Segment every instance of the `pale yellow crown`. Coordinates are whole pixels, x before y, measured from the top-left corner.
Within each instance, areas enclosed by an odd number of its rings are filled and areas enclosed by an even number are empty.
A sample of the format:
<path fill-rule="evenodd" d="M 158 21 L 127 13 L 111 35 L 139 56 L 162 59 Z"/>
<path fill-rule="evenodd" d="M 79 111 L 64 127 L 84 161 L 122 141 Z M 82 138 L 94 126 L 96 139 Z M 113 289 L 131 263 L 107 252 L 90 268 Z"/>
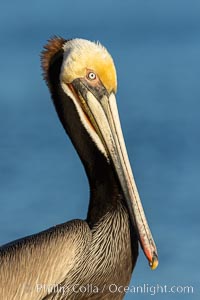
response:
<path fill-rule="evenodd" d="M 95 43 L 87 40 L 81 39 L 75 39 L 66 42 L 63 47 L 64 51 L 64 56 L 62 68 L 61 73 L 61 80 L 67 83 L 71 83 L 74 79 L 79 78 L 85 77 L 88 69 L 96 73 L 99 78 L 109 93 L 112 92 L 116 92 L 117 88 L 117 79 L 115 67 L 113 60 L 111 56 L 105 48 L 99 43 Z"/>

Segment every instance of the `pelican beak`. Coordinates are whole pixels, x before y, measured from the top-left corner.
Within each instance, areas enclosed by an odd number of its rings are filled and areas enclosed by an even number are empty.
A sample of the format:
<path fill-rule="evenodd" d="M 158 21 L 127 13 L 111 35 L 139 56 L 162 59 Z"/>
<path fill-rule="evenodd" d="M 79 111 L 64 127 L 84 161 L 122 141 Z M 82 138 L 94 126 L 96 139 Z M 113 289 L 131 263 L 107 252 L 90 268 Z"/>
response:
<path fill-rule="evenodd" d="M 118 112 L 116 101 L 114 93 L 109 94 L 103 86 L 98 86 L 98 88 L 88 84 L 83 78 L 75 79 L 70 85 L 69 83 L 68 86 L 78 101 L 92 126 L 98 135 L 106 151 L 109 160 L 113 166 L 118 177 L 125 200 L 126 201 L 130 217 L 132 223 L 137 232 L 141 247 L 149 262 L 151 269 L 155 269 L 158 264 L 158 257 L 156 247 L 149 227 L 147 222 L 135 182 L 131 168 L 121 128 Z"/>

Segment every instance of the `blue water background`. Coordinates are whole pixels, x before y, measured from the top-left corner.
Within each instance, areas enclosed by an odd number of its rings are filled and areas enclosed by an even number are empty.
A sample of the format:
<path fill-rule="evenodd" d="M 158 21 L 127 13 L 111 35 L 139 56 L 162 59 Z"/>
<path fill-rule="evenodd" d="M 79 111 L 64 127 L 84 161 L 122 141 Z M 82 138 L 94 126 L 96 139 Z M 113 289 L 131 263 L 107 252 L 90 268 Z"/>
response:
<path fill-rule="evenodd" d="M 187 0 L 139 0 L 63 1 L 27 1 L 18 1 L 1 1 L 0 6 L 0 208 L 0 244 L 28 235 L 73 218 L 86 218 L 89 191 L 86 177 L 82 166 L 69 140 L 66 136 L 59 122 L 50 99 L 49 93 L 42 79 L 40 66 L 39 55 L 43 45 L 49 37 L 55 34 L 69 38 L 80 37 L 99 41 L 106 46 L 113 56 L 118 72 L 118 103 L 125 139 L 142 201 L 158 247 L 160 264 L 156 271 L 150 271 L 142 251 L 130 285 L 192 285 L 195 292 L 190 294 L 168 293 L 159 293 L 155 295 L 127 293 L 126 299 L 177 299 L 200 299 L 200 265 L 199 261 L 200 245 L 200 171 L 200 38 L 200 1 Z"/>

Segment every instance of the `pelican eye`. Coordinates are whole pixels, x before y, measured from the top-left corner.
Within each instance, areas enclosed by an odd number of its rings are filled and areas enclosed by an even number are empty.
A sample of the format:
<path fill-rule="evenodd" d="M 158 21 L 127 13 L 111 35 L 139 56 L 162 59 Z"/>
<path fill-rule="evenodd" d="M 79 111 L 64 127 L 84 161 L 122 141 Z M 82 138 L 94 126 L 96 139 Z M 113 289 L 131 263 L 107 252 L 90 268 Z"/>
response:
<path fill-rule="evenodd" d="M 93 80 L 97 79 L 96 78 L 96 74 L 94 72 L 90 72 L 87 74 L 87 78 L 92 81 Z"/>

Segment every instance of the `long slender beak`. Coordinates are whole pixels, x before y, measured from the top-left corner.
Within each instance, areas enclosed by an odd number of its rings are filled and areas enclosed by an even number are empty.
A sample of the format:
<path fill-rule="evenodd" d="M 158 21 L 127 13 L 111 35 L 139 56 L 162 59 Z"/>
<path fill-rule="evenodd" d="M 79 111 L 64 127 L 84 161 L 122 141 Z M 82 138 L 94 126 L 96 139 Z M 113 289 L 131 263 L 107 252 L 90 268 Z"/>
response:
<path fill-rule="evenodd" d="M 139 241 L 144 253 L 148 259 L 151 269 L 155 269 L 158 265 L 158 257 L 156 247 L 149 227 L 147 222 L 141 202 L 136 185 L 131 168 L 122 132 L 119 117 L 115 96 L 112 92 L 109 96 L 108 93 L 101 94 L 100 98 L 95 95 L 97 94 L 92 92 L 92 89 L 88 89 L 86 85 L 79 78 L 79 80 L 69 85 L 70 89 L 75 93 L 81 106 L 99 137 L 117 174 L 127 205 L 131 221 L 135 229 L 136 229 Z"/>

